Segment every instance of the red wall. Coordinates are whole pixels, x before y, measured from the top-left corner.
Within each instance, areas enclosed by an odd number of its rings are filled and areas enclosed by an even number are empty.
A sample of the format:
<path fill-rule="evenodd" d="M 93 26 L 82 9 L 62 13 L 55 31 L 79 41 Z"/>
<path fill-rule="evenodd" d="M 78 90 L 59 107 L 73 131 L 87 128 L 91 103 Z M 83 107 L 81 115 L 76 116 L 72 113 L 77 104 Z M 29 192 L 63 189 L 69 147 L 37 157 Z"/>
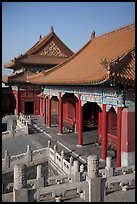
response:
<path fill-rule="evenodd" d="M 72 94 L 67 94 L 63 96 L 63 120 L 67 120 L 69 122 L 73 124 L 75 121 L 76 108 L 76 104 L 77 98 Z"/>
<path fill-rule="evenodd" d="M 57 97 L 55 96 L 54 95 L 51 99 L 51 115 L 58 115 L 59 111 L 59 101 Z"/>
<path fill-rule="evenodd" d="M 135 151 L 135 108 L 125 108 L 122 112 L 122 124 L 121 141 L 121 151 L 126 152 L 131 152 Z"/>
<path fill-rule="evenodd" d="M 27 91 L 26 93 L 26 90 L 20 90 L 19 93 L 19 97 L 18 101 L 19 99 L 19 104 L 18 111 L 24 113 L 25 115 L 25 106 L 24 108 L 25 101 L 34 101 L 34 113 L 35 115 L 39 115 L 40 113 L 40 107 L 39 109 L 40 104 L 39 97 L 37 97 L 37 93 L 38 95 L 37 91 L 33 90 L 34 91 Z M 15 97 L 15 98 L 17 102 L 17 91 L 15 90 L 14 89 L 13 93 Z"/>
<path fill-rule="evenodd" d="M 11 90 L 8 88 L 2 88 L 2 115 L 10 113 L 14 113 L 15 105 L 15 98 L 13 94 L 12 90 Z"/>
<path fill-rule="evenodd" d="M 42 117 L 44 113 L 44 98 L 42 97 L 39 98 L 39 105 L 40 103 L 39 107 L 40 105 L 39 112 L 39 113 Z"/>

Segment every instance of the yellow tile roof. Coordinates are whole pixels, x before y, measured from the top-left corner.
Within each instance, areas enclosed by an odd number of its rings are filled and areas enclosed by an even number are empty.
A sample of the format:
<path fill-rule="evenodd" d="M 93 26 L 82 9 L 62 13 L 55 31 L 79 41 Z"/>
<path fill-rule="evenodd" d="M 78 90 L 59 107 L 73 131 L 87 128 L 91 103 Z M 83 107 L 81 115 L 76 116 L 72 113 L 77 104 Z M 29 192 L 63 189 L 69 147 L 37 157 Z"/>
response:
<path fill-rule="evenodd" d="M 114 64 L 120 63 L 124 56 L 129 55 L 130 52 L 135 49 L 135 24 L 131 24 L 100 36 L 93 38 L 91 38 L 89 42 L 75 54 L 67 60 L 61 64 L 56 66 L 52 71 L 45 74 L 37 78 L 30 80 L 31 83 L 39 84 L 56 85 L 86 84 L 97 84 L 102 83 L 110 79 L 111 73 L 111 67 L 109 71 L 108 68 L 114 60 L 118 62 Z M 126 66 L 119 66 L 116 72 L 120 71 L 122 75 L 126 74 L 126 78 L 127 77 L 134 79 L 134 70 L 135 68 L 133 64 L 132 69 L 127 76 Z M 107 63 L 108 63 L 106 69 L 101 63 L 105 58 Z M 115 72 L 115 66 L 112 66 L 112 71 Z M 126 71 L 122 71 L 123 68 Z"/>

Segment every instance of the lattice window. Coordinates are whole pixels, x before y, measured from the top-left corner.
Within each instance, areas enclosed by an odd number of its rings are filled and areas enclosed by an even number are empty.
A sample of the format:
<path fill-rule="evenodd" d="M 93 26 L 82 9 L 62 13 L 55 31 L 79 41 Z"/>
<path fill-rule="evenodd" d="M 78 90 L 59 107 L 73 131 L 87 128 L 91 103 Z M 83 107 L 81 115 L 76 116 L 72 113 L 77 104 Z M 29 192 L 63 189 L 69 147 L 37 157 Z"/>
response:
<path fill-rule="evenodd" d="M 111 108 L 108 113 L 108 133 L 109 133 L 116 136 L 117 134 L 117 115 L 114 109 L 115 108 Z"/>
<path fill-rule="evenodd" d="M 41 55 L 53 56 L 57 56 L 66 57 L 66 56 L 56 45 L 52 40 L 51 43 L 42 51 Z"/>

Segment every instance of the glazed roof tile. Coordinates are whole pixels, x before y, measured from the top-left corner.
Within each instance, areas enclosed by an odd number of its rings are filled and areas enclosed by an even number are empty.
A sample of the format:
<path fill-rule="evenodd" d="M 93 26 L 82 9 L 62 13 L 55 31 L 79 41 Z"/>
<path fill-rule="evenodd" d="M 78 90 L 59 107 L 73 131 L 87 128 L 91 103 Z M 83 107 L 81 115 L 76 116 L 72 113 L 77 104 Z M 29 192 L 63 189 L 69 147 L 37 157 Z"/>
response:
<path fill-rule="evenodd" d="M 54 85 L 59 84 L 57 85 L 84 84 L 97 84 L 105 82 L 111 79 L 110 75 L 114 72 L 119 72 L 122 78 L 126 74 L 125 78 L 130 78 L 134 81 L 134 71 L 135 67 L 132 61 L 132 68 L 127 73 L 127 66 L 123 66 L 123 64 L 117 68 L 117 66 L 112 66 L 112 71 L 108 68 L 114 60 L 118 62 L 114 64 L 119 64 L 123 58 L 123 56 L 130 55 L 130 52 L 135 49 L 135 24 L 131 24 L 123 27 L 113 31 L 94 38 L 91 38 L 87 44 L 81 48 L 78 52 L 73 55 L 67 60 L 61 64 L 56 66 L 53 70 L 43 75 L 38 78 L 34 78 L 29 82 L 39 84 Z M 107 63 L 107 67 L 104 67 L 101 62 L 105 60 L 105 58 Z"/>
<path fill-rule="evenodd" d="M 11 82 L 18 83 L 28 83 L 28 76 L 30 76 L 34 75 L 34 73 L 30 71 L 25 71 L 27 72 L 14 73 L 8 76 L 6 76 L 2 77 L 2 82 L 7 83 L 13 83 Z"/>
<path fill-rule="evenodd" d="M 73 51 L 71 51 L 69 47 L 63 43 L 59 37 L 55 34 L 53 30 L 51 32 L 42 38 L 38 41 L 27 51 L 22 55 L 22 53 L 19 57 L 15 58 L 8 63 L 4 64 L 4 68 L 9 68 L 13 69 L 13 68 L 17 63 L 26 64 L 37 64 L 48 65 L 46 64 L 56 65 L 63 62 L 69 57 L 74 54 Z M 45 48 L 43 47 L 46 46 L 50 43 L 52 39 L 56 39 L 56 40 L 58 43 L 64 50 L 66 54 L 66 57 L 54 56 L 45 56 L 47 55 L 41 56 L 38 52 Z"/>

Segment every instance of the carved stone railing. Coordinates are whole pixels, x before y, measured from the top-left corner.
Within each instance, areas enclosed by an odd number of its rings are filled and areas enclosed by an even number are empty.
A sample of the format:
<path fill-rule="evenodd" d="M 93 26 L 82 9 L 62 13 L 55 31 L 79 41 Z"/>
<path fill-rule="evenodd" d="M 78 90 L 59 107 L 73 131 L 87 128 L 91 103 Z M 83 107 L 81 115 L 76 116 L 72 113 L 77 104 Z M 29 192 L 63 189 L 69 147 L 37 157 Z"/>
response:
<path fill-rule="evenodd" d="M 57 184 L 70 183 L 68 182 L 72 181 L 73 175 L 60 175 L 58 176 L 49 177 L 47 180 L 48 187 L 49 186 Z"/>
<path fill-rule="evenodd" d="M 8 135 L 12 132 L 10 131 L 4 131 L 3 133 L 2 131 L 2 136 Z"/>
<path fill-rule="evenodd" d="M 86 188 L 88 188 L 88 186 L 87 182 L 81 182 L 83 183 L 77 182 L 79 183 L 73 183 L 73 186 L 71 183 L 67 183 L 67 185 L 65 184 L 61 184 L 58 186 L 59 185 L 50 186 L 43 188 L 38 189 L 36 193 L 34 194 L 34 198 L 37 202 L 42 201 L 44 201 L 44 197 L 47 202 L 49 196 L 50 195 L 53 200 L 57 200 L 55 199 L 60 198 L 60 200 L 65 200 L 66 195 L 71 191 L 70 199 L 71 197 L 72 199 L 74 195 L 74 197 L 79 197 L 84 198 L 84 195 L 86 191 Z"/>
<path fill-rule="evenodd" d="M 135 175 L 136 174 L 132 173 L 130 174 L 115 176 L 107 178 L 106 184 L 105 185 L 106 189 L 106 193 L 110 193 L 118 190 L 126 191 L 131 188 L 135 188 Z"/>
<path fill-rule="evenodd" d="M 33 152 L 28 144 L 27 148 L 27 152 L 25 153 L 20 154 L 16 155 L 10 157 L 8 151 L 5 151 L 5 156 L 6 157 L 2 158 L 2 168 L 3 172 L 6 171 L 11 170 L 15 164 L 24 163 L 28 164 L 29 165 L 33 164 L 33 163 L 37 162 L 37 163 L 44 160 L 47 160 L 47 148 L 37 149 L 39 150 L 33 150 Z"/>

